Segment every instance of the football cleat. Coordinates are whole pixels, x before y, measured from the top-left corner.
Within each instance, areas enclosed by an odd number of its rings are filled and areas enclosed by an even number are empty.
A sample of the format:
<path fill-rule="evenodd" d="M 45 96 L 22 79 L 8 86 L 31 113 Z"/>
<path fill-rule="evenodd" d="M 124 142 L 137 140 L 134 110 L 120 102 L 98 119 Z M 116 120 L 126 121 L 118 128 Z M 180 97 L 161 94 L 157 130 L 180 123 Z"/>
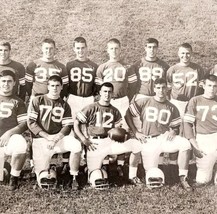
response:
<path fill-rule="evenodd" d="M 147 171 L 146 176 L 146 185 L 149 189 L 153 189 L 162 187 L 165 183 L 165 177 L 163 171 L 156 167 L 157 168 L 152 168 Z"/>
<path fill-rule="evenodd" d="M 180 176 L 180 183 L 183 189 L 187 191 L 192 191 L 192 187 L 189 185 L 185 176 Z"/>
<path fill-rule="evenodd" d="M 108 176 L 106 171 L 103 169 L 96 169 L 91 172 L 90 171 L 89 178 L 89 182 L 91 186 L 92 187 L 99 190 L 104 190 L 109 188 Z"/>
<path fill-rule="evenodd" d="M 129 184 L 137 186 L 140 185 L 144 184 L 143 183 L 138 177 L 133 177 L 135 178 L 129 179 Z"/>
<path fill-rule="evenodd" d="M 9 185 L 9 189 L 12 191 L 16 190 L 18 187 L 18 177 L 14 176 L 11 175 Z"/>

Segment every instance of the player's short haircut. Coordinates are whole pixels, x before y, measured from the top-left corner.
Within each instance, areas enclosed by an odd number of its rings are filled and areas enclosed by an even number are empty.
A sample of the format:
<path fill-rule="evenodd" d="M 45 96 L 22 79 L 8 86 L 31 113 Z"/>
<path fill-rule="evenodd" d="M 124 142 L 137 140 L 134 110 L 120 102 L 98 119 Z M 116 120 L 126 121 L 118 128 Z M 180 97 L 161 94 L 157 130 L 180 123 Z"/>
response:
<path fill-rule="evenodd" d="M 114 89 L 114 87 L 112 83 L 108 82 L 105 82 L 101 84 L 99 90 L 100 91 L 103 86 L 107 87 L 112 88 L 112 92 Z"/>
<path fill-rule="evenodd" d="M 63 85 L 62 78 L 60 76 L 56 75 L 51 75 L 53 76 L 50 76 L 48 80 L 48 85 L 49 83 L 49 81 L 55 81 L 60 82 L 61 85 Z"/>
<path fill-rule="evenodd" d="M 0 77 L 9 76 L 11 76 L 12 77 L 14 81 L 16 81 L 16 77 L 14 72 L 10 70 L 4 70 L 0 72 Z"/>
<path fill-rule="evenodd" d="M 155 43 L 157 46 L 158 48 L 159 44 L 159 41 L 157 39 L 153 38 L 148 38 L 147 40 L 146 38 L 145 45 L 147 45 L 149 43 Z"/>
<path fill-rule="evenodd" d="M 121 45 L 121 44 L 119 40 L 115 38 L 110 39 L 107 43 L 108 44 L 114 43 L 119 45 L 120 47 Z"/>
<path fill-rule="evenodd" d="M 166 84 L 167 86 L 167 81 L 163 78 L 158 78 L 154 81 L 154 85 L 161 84 Z"/>
<path fill-rule="evenodd" d="M 216 76 L 212 74 L 208 74 L 207 75 L 206 74 L 204 78 L 204 82 L 207 80 L 209 80 L 213 82 L 217 82 L 217 76 Z"/>
<path fill-rule="evenodd" d="M 75 43 L 84 43 L 87 48 L 87 43 L 85 39 L 82 37 L 76 37 L 73 42 L 73 48 L 75 45 Z"/>
<path fill-rule="evenodd" d="M 0 41 L 0 46 L 7 46 L 10 51 L 11 49 L 11 44 L 9 42 L 5 41 Z"/>
<path fill-rule="evenodd" d="M 56 46 L 55 41 L 53 39 L 49 38 L 45 38 L 42 42 L 42 45 L 44 43 L 53 44 L 55 48 Z"/>
<path fill-rule="evenodd" d="M 192 46 L 188 43 L 184 43 L 180 45 L 179 48 L 183 47 L 181 48 L 191 49 L 189 50 L 193 51 Z"/>

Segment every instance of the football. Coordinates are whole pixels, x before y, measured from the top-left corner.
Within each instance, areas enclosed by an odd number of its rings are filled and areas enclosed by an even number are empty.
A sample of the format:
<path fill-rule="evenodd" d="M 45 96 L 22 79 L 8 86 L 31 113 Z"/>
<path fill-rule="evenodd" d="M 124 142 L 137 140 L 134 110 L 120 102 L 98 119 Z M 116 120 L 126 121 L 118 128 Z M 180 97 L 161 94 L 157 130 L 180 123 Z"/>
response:
<path fill-rule="evenodd" d="M 126 134 L 127 134 L 125 129 L 119 127 L 117 128 L 112 128 L 108 133 L 108 135 L 110 138 L 111 139 L 118 142 L 124 142 L 126 138 Z"/>

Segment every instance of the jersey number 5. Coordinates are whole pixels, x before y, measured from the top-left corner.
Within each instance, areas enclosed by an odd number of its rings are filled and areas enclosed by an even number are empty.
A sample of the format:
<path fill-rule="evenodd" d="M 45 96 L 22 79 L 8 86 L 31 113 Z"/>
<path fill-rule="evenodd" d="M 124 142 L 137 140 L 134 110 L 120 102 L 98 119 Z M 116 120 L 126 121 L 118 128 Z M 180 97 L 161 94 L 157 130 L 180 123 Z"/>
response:
<path fill-rule="evenodd" d="M 4 103 L 0 103 L 0 117 L 5 118 L 7 118 L 11 116 L 12 112 L 12 110 L 11 109 L 15 106 L 11 103 L 6 103 L 2 102 Z"/>

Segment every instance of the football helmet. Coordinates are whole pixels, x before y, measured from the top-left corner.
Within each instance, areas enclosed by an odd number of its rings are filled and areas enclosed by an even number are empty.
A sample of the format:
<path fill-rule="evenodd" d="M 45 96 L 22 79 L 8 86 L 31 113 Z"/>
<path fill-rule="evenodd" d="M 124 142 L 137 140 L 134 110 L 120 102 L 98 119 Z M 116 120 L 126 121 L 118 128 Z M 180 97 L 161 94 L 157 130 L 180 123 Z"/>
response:
<path fill-rule="evenodd" d="M 153 189 L 162 187 L 165 183 L 165 177 L 163 171 L 156 167 L 157 168 L 152 168 L 147 171 L 146 176 L 146 185 L 149 189 Z"/>
<path fill-rule="evenodd" d="M 90 171 L 89 178 L 89 183 L 92 185 L 90 186 L 96 189 L 103 190 L 110 188 L 109 187 L 108 176 L 106 171 L 103 169 L 96 169 L 91 172 Z"/>
<path fill-rule="evenodd" d="M 45 189 L 54 189 L 56 187 L 57 181 L 56 171 L 52 169 L 48 169 L 50 170 L 44 170 L 39 173 L 38 178 L 38 183 L 40 188 Z"/>
<path fill-rule="evenodd" d="M 108 135 L 110 138 L 111 139 L 118 142 L 124 142 L 126 139 L 126 134 L 127 134 L 125 129 L 121 128 L 122 127 L 118 127 L 116 128 L 111 128 L 113 129 L 109 130 Z"/>

